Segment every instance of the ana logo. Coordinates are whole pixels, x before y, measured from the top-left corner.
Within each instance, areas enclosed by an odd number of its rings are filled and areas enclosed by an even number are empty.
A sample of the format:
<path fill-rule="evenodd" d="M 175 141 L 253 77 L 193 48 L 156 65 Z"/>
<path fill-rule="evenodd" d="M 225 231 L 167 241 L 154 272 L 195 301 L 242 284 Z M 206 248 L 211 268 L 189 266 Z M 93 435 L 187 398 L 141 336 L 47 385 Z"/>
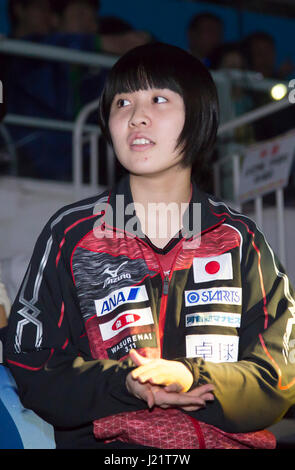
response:
<path fill-rule="evenodd" d="M 185 305 L 190 306 L 210 304 L 216 304 L 241 305 L 241 297 L 242 295 L 241 288 L 233 288 L 230 287 L 226 288 L 222 288 L 202 289 L 190 291 L 185 291 Z"/>
<path fill-rule="evenodd" d="M 131 277 L 130 273 L 123 273 L 119 275 L 118 274 L 119 271 L 122 267 L 123 266 L 128 263 L 128 261 L 124 261 L 126 262 L 121 263 L 117 268 L 113 270 L 108 267 L 101 273 L 109 275 L 109 277 L 105 279 L 103 286 L 103 288 L 104 288 L 110 284 L 115 283 L 121 280 L 122 279 L 131 278 Z"/>
<path fill-rule="evenodd" d="M 130 314 L 123 314 L 120 316 L 118 318 L 114 323 L 112 327 L 112 330 L 117 331 L 124 327 L 124 326 L 128 325 L 137 321 L 142 317 L 138 316 L 140 315 L 128 313 Z"/>
<path fill-rule="evenodd" d="M 214 257 L 194 258 L 193 263 L 193 267 L 194 281 L 195 283 L 215 281 L 216 280 L 228 280 L 233 279 L 232 257 L 230 253 L 226 253 Z"/>
<path fill-rule="evenodd" d="M 117 307 L 126 303 L 136 302 L 140 302 L 148 300 L 148 298 L 145 286 L 131 287 L 127 287 L 120 289 L 115 290 L 113 293 L 103 299 L 95 300 L 95 304 L 97 315 L 100 316 L 105 315 L 111 312 Z"/>

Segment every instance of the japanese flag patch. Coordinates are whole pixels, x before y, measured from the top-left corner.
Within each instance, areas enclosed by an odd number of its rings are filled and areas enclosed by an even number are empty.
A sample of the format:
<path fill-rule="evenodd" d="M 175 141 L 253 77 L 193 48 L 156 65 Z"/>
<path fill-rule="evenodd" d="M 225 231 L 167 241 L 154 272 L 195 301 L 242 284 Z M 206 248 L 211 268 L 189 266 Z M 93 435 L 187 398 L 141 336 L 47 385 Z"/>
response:
<path fill-rule="evenodd" d="M 223 253 L 225 254 L 218 255 L 214 257 L 194 258 L 193 261 L 193 269 L 194 281 L 195 283 L 208 282 L 218 280 L 228 280 L 233 279 L 232 257 L 231 253 Z"/>

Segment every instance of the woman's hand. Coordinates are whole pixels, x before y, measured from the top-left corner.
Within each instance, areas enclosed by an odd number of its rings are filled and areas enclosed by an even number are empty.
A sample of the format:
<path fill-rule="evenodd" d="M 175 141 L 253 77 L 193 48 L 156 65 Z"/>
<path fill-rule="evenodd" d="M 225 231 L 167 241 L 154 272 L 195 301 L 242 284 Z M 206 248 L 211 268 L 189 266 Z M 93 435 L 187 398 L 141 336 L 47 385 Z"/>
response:
<path fill-rule="evenodd" d="M 173 391 L 184 392 L 190 389 L 193 382 L 193 375 L 185 365 L 180 362 L 161 359 L 150 359 L 142 356 L 135 350 L 131 350 L 129 355 L 132 360 L 138 367 L 131 372 L 132 378 L 142 384 L 149 383 L 152 385 L 171 386 Z"/>
<path fill-rule="evenodd" d="M 147 402 L 149 408 L 152 408 L 155 404 L 154 396 L 152 390 L 153 387 L 149 384 L 142 384 L 136 380 L 132 378 L 132 374 L 131 372 L 127 375 L 126 380 L 126 387 L 129 393 L 140 399 L 141 399 Z"/>
<path fill-rule="evenodd" d="M 180 408 L 185 411 L 196 411 L 206 406 L 207 401 L 214 401 L 214 396 L 212 392 L 214 388 L 212 384 L 206 384 L 195 388 L 188 392 L 184 393 L 179 392 L 167 391 L 168 387 L 155 387 L 151 390 L 154 396 L 154 403 L 155 405 L 165 409 L 167 408 L 174 407 Z"/>
<path fill-rule="evenodd" d="M 150 359 L 142 356 L 134 350 L 130 350 L 130 358 L 138 367 L 128 374 L 126 380 L 126 384 L 128 391 L 138 398 L 145 400 L 150 408 L 156 405 L 164 409 L 174 407 L 180 408 L 186 411 L 195 411 L 206 406 L 206 402 L 214 400 L 214 396 L 212 392 L 214 388 L 212 384 L 206 384 L 195 388 L 187 392 L 191 386 L 193 381 L 193 377 L 191 373 L 184 364 L 177 361 L 172 361 L 160 359 Z"/>
<path fill-rule="evenodd" d="M 183 393 L 177 392 L 178 387 L 175 384 L 165 387 L 155 385 L 151 385 L 148 383 L 143 384 L 132 378 L 132 372 L 127 375 L 126 382 L 126 386 L 129 392 L 138 398 L 147 402 L 149 408 L 157 406 L 163 409 L 174 407 L 180 408 L 185 411 L 196 411 L 206 406 L 206 402 L 214 400 L 214 396 L 212 393 L 214 387 L 210 384 L 206 384 L 195 388 L 189 392 Z"/>

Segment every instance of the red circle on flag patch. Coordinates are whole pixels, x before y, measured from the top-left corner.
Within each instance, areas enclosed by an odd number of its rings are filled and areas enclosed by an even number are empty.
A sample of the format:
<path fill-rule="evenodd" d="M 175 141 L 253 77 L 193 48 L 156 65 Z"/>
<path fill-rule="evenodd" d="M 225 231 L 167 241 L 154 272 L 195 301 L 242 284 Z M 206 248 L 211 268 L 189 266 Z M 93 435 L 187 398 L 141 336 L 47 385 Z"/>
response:
<path fill-rule="evenodd" d="M 217 273 L 220 269 L 220 265 L 219 262 L 215 261 L 210 261 L 212 262 L 207 263 L 205 267 L 206 272 L 209 274 L 213 274 Z"/>

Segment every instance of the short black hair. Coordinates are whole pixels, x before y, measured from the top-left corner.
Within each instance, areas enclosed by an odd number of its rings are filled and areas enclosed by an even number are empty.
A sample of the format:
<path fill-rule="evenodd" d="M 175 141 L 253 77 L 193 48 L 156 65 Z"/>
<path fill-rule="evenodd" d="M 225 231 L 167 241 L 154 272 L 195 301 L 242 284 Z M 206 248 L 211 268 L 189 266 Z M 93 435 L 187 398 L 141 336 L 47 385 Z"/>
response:
<path fill-rule="evenodd" d="M 253 47 L 255 47 L 255 41 L 263 41 L 269 43 L 275 50 L 275 42 L 274 38 L 270 34 L 263 31 L 257 31 L 250 34 L 243 39 L 242 44 L 242 49 L 244 54 L 247 59 L 250 68 L 254 67 L 253 66 L 253 56 L 252 58 L 253 51 Z"/>
<path fill-rule="evenodd" d="M 188 28 L 189 31 L 197 31 L 201 22 L 204 21 L 215 21 L 213 22 L 218 23 L 221 28 L 223 28 L 223 22 L 220 17 L 210 12 L 204 12 L 193 16 L 190 20 Z"/>
<path fill-rule="evenodd" d="M 101 9 L 100 8 L 100 0 L 51 0 L 52 7 L 56 14 L 61 15 L 63 14 L 66 8 L 72 4 L 76 3 L 80 3 L 88 5 L 93 8 L 97 10 Z"/>
<path fill-rule="evenodd" d="M 99 33 L 103 35 L 106 34 L 121 34 L 135 30 L 134 29 L 130 23 L 118 17 L 114 16 L 105 16 L 100 18 L 99 25 Z"/>
<path fill-rule="evenodd" d="M 262 40 L 271 43 L 273 46 L 275 43 L 274 37 L 270 34 L 266 32 L 262 31 L 257 31 L 247 36 L 244 41 L 249 42 L 247 43 L 252 43 L 258 40 Z"/>
<path fill-rule="evenodd" d="M 108 124 L 112 102 L 116 94 L 136 91 L 149 88 L 170 89 L 183 97 L 185 108 L 185 119 L 184 126 L 178 140 L 178 146 L 184 154 L 183 165 L 197 167 L 197 174 L 201 175 L 202 170 L 215 145 L 219 118 L 219 107 L 216 87 L 209 71 L 199 60 L 181 48 L 164 43 L 154 42 L 130 50 L 115 63 L 108 76 L 100 98 L 99 115 L 99 124 L 106 139 L 111 143 L 111 138 Z"/>
<path fill-rule="evenodd" d="M 8 0 L 8 2 L 7 6 L 9 19 L 11 26 L 12 30 L 18 24 L 18 20 L 17 16 L 15 12 L 15 8 L 19 5 L 25 8 L 35 3 L 38 3 L 38 0 Z M 50 1 L 49 3 L 51 4 L 51 0 Z"/>

